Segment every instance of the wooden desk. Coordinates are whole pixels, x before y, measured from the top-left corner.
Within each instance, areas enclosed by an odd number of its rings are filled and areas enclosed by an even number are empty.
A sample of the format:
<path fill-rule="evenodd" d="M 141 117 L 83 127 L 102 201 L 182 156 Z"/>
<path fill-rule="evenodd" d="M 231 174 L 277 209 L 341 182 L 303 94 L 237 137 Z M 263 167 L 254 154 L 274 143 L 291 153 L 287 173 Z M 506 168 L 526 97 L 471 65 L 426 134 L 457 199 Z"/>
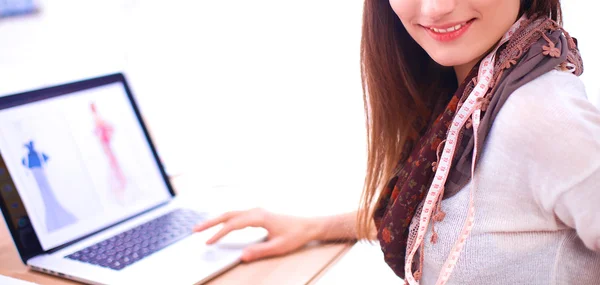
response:
<path fill-rule="evenodd" d="M 281 257 L 267 259 L 246 264 L 240 264 L 209 282 L 208 285 L 213 285 L 246 284 L 276 285 L 285 284 L 293 285 L 308 284 L 314 280 L 326 268 L 348 250 L 349 244 L 320 244 L 308 246 L 294 253 Z M 0 225 L 0 274 L 41 284 L 65 285 L 78 283 L 49 275 L 29 270 L 20 260 L 18 253 L 11 240 L 9 232 L 4 225 Z M 172 179 L 174 186 L 178 189 L 178 178 Z"/>

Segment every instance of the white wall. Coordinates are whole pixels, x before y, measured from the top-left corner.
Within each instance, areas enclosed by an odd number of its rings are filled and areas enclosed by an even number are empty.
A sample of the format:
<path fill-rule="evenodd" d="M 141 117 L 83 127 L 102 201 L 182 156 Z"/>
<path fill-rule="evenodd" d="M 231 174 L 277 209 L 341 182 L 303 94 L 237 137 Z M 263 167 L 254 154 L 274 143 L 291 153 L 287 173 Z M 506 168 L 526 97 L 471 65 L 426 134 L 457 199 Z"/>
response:
<path fill-rule="evenodd" d="M 577 38 L 584 63 L 584 74 L 580 77 L 585 83 L 589 99 L 597 106 L 600 107 L 600 53 L 596 48 L 600 42 L 597 31 L 591 23 L 596 16 L 597 18 L 598 2 L 586 0 L 563 0 L 562 2 L 564 21 L 564 27 L 573 37 Z"/>
<path fill-rule="evenodd" d="M 39 15 L 0 21 L 0 77 L 0 94 L 121 70 L 126 72 L 167 165 L 176 173 L 180 168 L 195 174 L 202 185 L 241 184 L 265 197 L 264 205 L 290 212 L 289 201 L 299 202 L 314 211 L 335 211 L 335 203 L 352 210 L 355 206 L 361 189 L 364 169 L 364 128 L 359 67 L 361 1 L 336 0 L 332 1 L 310 0 L 292 2 L 275 0 L 251 1 L 155 1 L 115 0 L 93 1 L 55 0 L 41 1 L 43 10 Z"/>
<path fill-rule="evenodd" d="M 0 93 L 7 93 L 122 70 L 127 74 L 167 165 L 176 173 L 180 168 L 195 173 L 201 185 L 237 184 L 253 189 L 266 205 L 277 210 L 325 213 L 354 208 L 362 185 L 365 150 L 358 49 L 360 37 L 362 0 L 248 1 L 173 1 L 106 0 L 100 1 L 42 0 L 42 12 L 38 15 L 0 21 Z M 590 1 L 570 0 L 565 2 L 566 26 L 579 40 L 587 64 L 585 78 L 591 99 L 600 104 L 600 58 L 592 50 L 595 32 L 584 24 L 584 19 L 591 19 Z M 288 202 L 301 202 L 301 208 L 290 208 Z"/>

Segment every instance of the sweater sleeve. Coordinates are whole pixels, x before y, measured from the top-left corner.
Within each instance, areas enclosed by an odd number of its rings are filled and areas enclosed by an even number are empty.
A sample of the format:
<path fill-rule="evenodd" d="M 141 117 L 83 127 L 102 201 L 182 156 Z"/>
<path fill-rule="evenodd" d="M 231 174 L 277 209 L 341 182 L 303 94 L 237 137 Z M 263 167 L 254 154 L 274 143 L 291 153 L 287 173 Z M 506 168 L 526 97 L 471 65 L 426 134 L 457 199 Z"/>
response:
<path fill-rule="evenodd" d="M 523 153 L 526 157 L 529 187 L 533 192 L 533 196 L 543 211 L 555 218 L 557 223 L 561 223 L 576 230 L 579 237 L 589 249 L 600 252 L 600 111 L 587 100 L 583 84 L 574 75 L 557 71 L 553 71 L 515 91 L 508 100 L 514 99 L 523 112 L 518 117 L 522 126 L 521 130 L 516 131 L 515 137 L 523 143 Z"/>

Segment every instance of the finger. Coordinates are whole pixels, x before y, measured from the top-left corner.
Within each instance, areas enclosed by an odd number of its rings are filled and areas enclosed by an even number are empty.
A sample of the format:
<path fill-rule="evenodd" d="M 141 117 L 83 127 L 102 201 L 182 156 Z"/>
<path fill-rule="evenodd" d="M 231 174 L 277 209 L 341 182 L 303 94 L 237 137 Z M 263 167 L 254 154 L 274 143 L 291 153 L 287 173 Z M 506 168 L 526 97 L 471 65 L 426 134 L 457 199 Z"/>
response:
<path fill-rule="evenodd" d="M 224 223 L 223 227 L 212 237 L 205 243 L 209 244 L 213 244 L 224 236 L 232 231 L 242 229 L 248 227 L 263 227 L 263 221 L 260 216 L 251 214 L 245 215 L 240 215 L 233 218 L 228 221 L 229 222 Z"/>
<path fill-rule="evenodd" d="M 286 244 L 284 239 L 279 238 L 277 239 L 269 240 L 269 241 L 252 245 L 245 249 L 242 255 L 242 261 L 247 262 L 257 260 L 262 258 L 280 255 L 288 251 L 292 250 L 293 245 Z"/>
<path fill-rule="evenodd" d="M 194 232 L 200 232 L 217 225 L 223 223 L 227 222 L 230 219 L 241 213 L 240 211 L 231 211 L 233 212 L 228 212 L 223 214 L 216 218 L 205 221 L 198 224 L 194 226 L 193 231 Z"/>

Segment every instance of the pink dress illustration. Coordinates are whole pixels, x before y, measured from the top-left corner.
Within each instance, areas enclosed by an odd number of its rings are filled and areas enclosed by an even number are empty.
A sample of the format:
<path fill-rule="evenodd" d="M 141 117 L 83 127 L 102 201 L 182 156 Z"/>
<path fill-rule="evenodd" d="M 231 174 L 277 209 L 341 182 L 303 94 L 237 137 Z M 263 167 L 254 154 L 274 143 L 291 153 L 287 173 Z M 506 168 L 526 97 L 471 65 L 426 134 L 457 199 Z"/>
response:
<path fill-rule="evenodd" d="M 110 184 L 112 193 L 119 201 L 123 201 L 125 197 L 125 192 L 127 184 L 126 178 L 118 160 L 111 146 L 111 141 L 113 136 L 114 130 L 111 124 L 102 118 L 98 113 L 95 103 L 91 103 L 90 107 L 93 115 L 95 124 L 95 133 L 101 144 L 104 153 L 109 163 L 109 186 Z"/>

